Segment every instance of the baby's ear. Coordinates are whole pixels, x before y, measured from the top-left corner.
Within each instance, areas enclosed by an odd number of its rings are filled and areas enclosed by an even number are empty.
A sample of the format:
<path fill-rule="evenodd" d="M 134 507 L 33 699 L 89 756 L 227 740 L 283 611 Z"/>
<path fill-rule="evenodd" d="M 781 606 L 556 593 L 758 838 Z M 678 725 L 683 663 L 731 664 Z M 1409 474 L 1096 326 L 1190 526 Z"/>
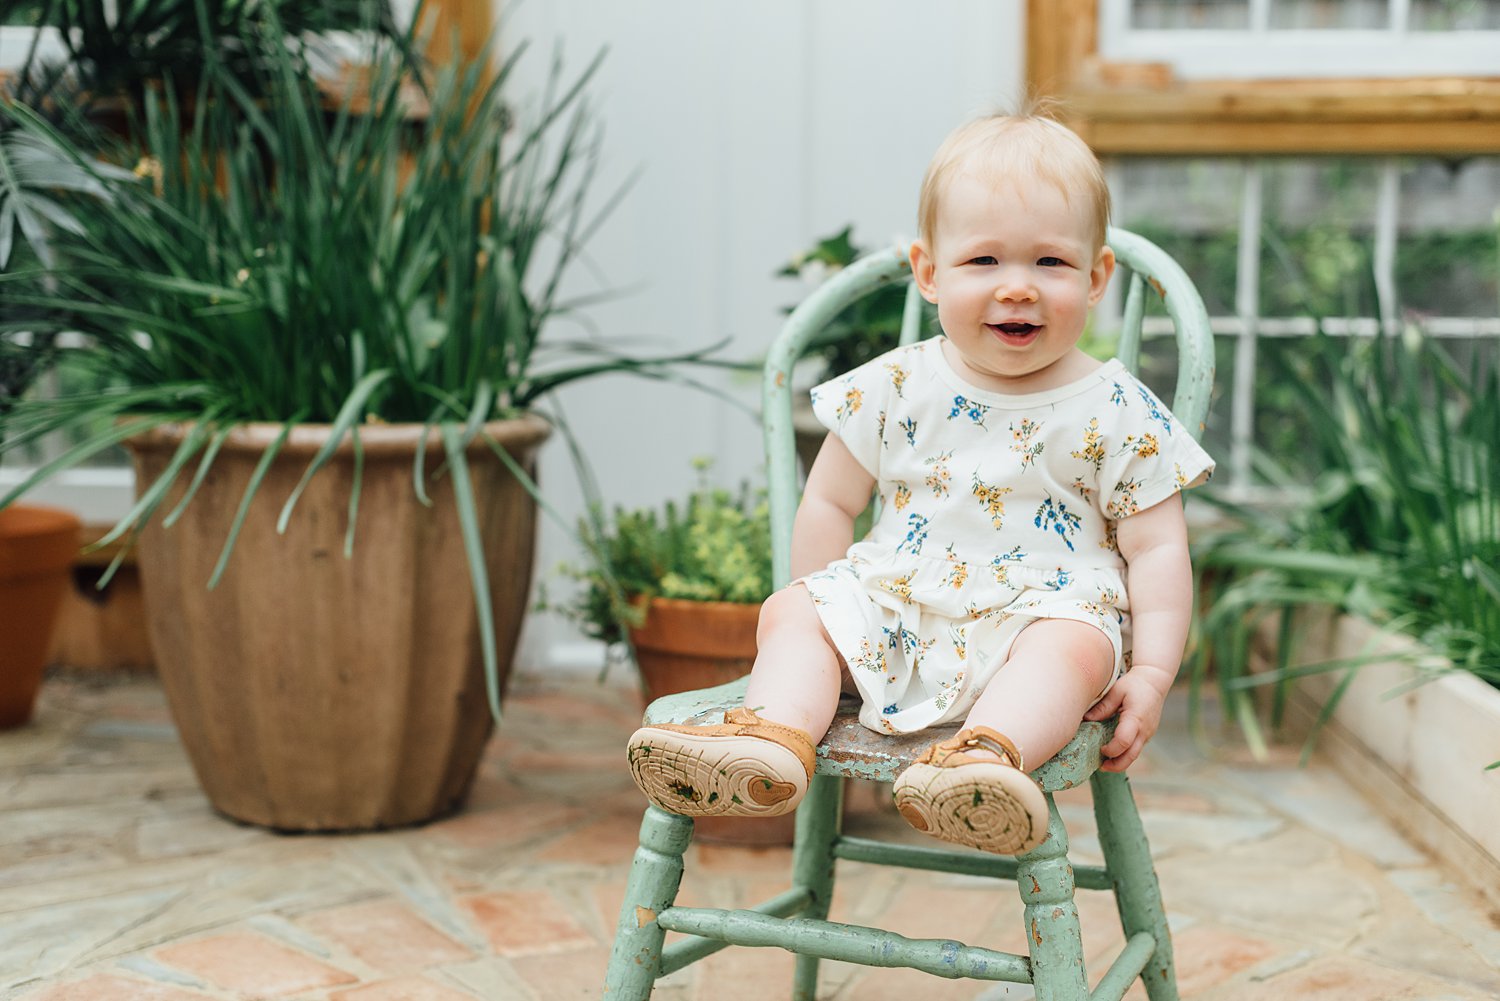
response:
<path fill-rule="evenodd" d="M 1115 256 L 1111 248 L 1105 244 L 1100 250 L 1090 271 L 1090 288 L 1088 301 L 1090 306 L 1097 305 L 1104 293 L 1115 268 L 1116 262 Z"/>
<path fill-rule="evenodd" d="M 924 242 L 919 239 L 911 244 L 909 252 L 909 260 L 914 280 L 924 299 L 931 303 L 937 303 L 937 293 L 935 285 L 935 262 Z"/>

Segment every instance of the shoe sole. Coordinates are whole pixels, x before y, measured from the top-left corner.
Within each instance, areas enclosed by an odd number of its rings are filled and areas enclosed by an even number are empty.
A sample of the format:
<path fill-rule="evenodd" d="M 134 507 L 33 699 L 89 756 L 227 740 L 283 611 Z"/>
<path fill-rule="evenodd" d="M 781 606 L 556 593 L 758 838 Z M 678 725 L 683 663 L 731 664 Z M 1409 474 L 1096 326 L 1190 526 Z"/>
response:
<path fill-rule="evenodd" d="M 947 768 L 924 764 L 911 765 L 898 776 L 892 790 L 898 811 L 912 827 L 936 838 L 997 854 L 1014 855 L 1032 850 L 1046 837 L 1049 815 L 1045 795 L 1032 779 L 1016 769 L 1001 764 L 973 763 Z"/>
<path fill-rule="evenodd" d="M 646 727 L 635 732 L 628 744 L 628 759 L 633 779 L 650 801 L 668 812 L 691 817 L 726 816 L 772 817 L 793 811 L 806 793 L 808 778 L 796 753 L 770 740 L 750 736 L 696 734 Z"/>

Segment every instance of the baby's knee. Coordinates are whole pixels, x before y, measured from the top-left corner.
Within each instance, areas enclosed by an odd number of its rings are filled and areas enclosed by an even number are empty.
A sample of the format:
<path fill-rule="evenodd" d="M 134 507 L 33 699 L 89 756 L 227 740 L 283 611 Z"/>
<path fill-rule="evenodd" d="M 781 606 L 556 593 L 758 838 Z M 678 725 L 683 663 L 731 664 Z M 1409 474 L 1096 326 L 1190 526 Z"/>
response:
<path fill-rule="evenodd" d="M 762 640 L 769 632 L 790 629 L 805 629 L 816 633 L 821 626 L 811 596 L 806 587 L 800 584 L 792 584 L 774 593 L 762 604 L 758 619 L 757 638 Z"/>
<path fill-rule="evenodd" d="M 1117 655 L 1113 640 L 1104 631 L 1088 623 L 1065 619 L 1050 619 L 1036 622 L 1026 628 L 1016 640 L 1017 653 L 1023 651 L 1065 669 L 1095 691 L 1101 689 L 1113 677 Z"/>

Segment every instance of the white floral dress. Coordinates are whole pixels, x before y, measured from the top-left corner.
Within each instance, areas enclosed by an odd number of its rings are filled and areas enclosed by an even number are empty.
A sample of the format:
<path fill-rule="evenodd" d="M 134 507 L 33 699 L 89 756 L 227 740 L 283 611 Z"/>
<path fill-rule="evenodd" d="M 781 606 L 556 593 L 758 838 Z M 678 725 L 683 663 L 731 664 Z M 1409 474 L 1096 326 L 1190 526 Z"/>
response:
<path fill-rule="evenodd" d="M 1215 463 L 1159 401 L 1115 359 L 1069 385 L 1034 394 L 1008 395 L 982 390 L 962 380 L 943 357 L 941 336 L 894 350 L 813 390 L 813 411 L 877 480 L 881 510 L 870 533 L 828 568 L 803 578 L 828 632 L 847 663 L 863 700 L 861 724 L 880 732 L 909 732 L 963 718 L 1004 659 L 1021 628 L 1037 619 L 1072 619 L 1096 625 L 1108 635 L 1116 651 L 1115 681 L 1125 668 L 1130 631 L 1124 565 L 1115 543 L 1115 523 L 1209 477 Z"/>

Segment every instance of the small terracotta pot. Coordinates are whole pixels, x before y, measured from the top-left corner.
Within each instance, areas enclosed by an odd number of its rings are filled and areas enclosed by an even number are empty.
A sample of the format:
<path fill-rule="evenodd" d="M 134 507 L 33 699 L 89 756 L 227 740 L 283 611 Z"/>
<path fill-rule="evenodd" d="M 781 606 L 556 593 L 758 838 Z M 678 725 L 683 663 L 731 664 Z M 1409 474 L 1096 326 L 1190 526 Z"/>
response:
<path fill-rule="evenodd" d="M 644 625 L 630 631 L 647 700 L 727 683 L 748 674 L 756 654 L 756 628 L 761 605 L 654 598 L 648 603 Z M 786 845 L 792 842 L 795 824 L 794 814 L 770 818 L 709 817 L 695 821 L 695 841 L 744 845 Z"/>
<path fill-rule="evenodd" d="M 70 513 L 59 509 L 17 504 L 0 511 L 0 624 L 0 728 L 18 727 L 31 719 L 43 675 L 52 635 L 73 563 L 79 551 L 80 520 Z"/>
<path fill-rule="evenodd" d="M 630 630 L 647 702 L 669 695 L 725 684 L 748 674 L 755 658 L 759 603 L 707 602 L 653 597 L 648 604 L 644 625 Z"/>

